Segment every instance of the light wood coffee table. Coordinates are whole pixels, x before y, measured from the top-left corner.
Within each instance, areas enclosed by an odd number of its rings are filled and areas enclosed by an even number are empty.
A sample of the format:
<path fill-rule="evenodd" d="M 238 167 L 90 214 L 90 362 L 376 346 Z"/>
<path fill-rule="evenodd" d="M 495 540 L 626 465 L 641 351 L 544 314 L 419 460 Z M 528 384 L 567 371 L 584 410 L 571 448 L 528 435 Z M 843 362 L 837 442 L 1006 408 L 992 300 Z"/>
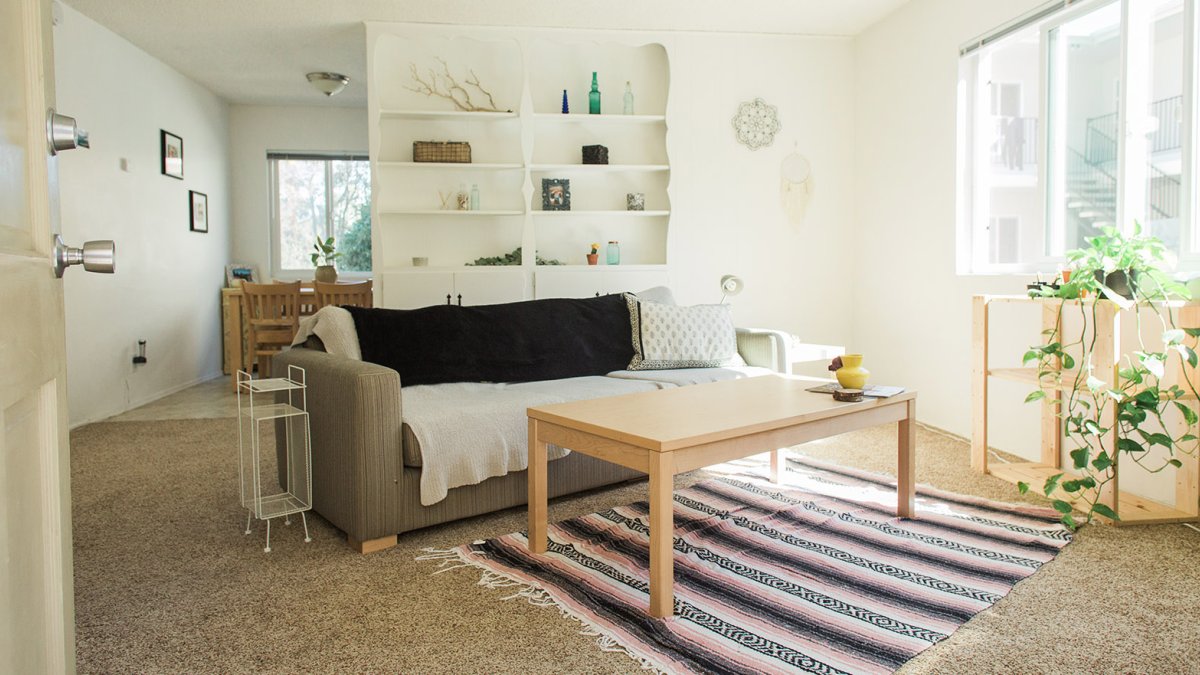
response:
<path fill-rule="evenodd" d="M 774 375 L 528 408 L 529 464 L 528 476 L 529 544 L 532 553 L 545 553 L 547 546 L 547 444 L 553 444 L 649 474 L 650 586 L 650 614 L 659 618 L 673 615 L 673 475 L 771 450 L 772 480 L 779 481 L 782 458 L 778 449 L 872 426 L 898 422 L 898 516 L 912 518 L 914 506 L 916 392 L 909 391 L 886 399 L 871 399 L 858 403 L 837 403 L 831 396 L 804 391 L 821 380 Z"/>

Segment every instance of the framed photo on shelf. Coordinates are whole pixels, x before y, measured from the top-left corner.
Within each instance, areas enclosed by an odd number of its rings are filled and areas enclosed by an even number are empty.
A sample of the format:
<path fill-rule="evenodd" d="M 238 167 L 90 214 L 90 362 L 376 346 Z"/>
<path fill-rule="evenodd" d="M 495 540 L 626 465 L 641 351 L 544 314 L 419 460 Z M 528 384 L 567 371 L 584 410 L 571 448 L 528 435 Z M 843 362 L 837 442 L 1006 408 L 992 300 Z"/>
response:
<path fill-rule="evenodd" d="M 544 211 L 571 211 L 571 202 L 570 183 L 569 179 L 546 178 L 542 180 L 542 207 Z"/>
<path fill-rule="evenodd" d="M 243 281 L 247 281 L 251 283 L 259 283 L 259 277 L 257 269 L 254 265 L 236 263 L 225 266 L 226 287 L 239 287 Z"/>
<path fill-rule="evenodd" d="M 179 136 L 160 129 L 161 165 L 161 174 L 183 180 L 183 141 Z"/>
<path fill-rule="evenodd" d="M 190 221 L 190 230 L 194 232 L 208 233 L 208 218 L 207 195 L 196 191 L 189 191 Z"/>

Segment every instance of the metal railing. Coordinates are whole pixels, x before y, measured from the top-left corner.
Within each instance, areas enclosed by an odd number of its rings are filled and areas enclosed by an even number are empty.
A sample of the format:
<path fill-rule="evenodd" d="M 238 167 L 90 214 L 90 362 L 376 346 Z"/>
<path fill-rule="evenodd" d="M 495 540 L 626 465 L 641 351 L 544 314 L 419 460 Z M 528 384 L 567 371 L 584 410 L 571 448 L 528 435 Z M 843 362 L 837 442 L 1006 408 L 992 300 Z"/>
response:
<path fill-rule="evenodd" d="M 1181 95 L 1159 100 L 1150 104 L 1148 116 L 1158 119 L 1158 128 L 1148 137 L 1148 151 L 1153 153 L 1174 150 L 1181 146 L 1183 113 L 1183 98 Z M 1116 161 L 1117 153 L 1115 139 L 1119 137 L 1119 115 L 1115 112 L 1087 119 L 1085 155 L 1092 162 Z"/>
<path fill-rule="evenodd" d="M 999 168 L 1006 168 L 1014 171 L 1031 173 L 1036 170 L 1037 162 L 1038 120 L 1034 117 L 994 117 L 994 133 L 995 141 L 992 146 L 991 159 L 992 165 Z"/>

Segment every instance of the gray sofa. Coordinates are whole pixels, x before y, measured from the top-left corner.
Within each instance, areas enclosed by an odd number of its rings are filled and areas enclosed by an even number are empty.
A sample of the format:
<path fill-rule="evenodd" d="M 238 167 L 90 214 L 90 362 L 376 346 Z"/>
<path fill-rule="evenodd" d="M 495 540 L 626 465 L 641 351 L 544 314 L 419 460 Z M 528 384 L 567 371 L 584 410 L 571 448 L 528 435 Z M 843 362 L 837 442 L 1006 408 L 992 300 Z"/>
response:
<path fill-rule="evenodd" d="M 311 432 L 313 510 L 344 532 L 351 547 L 363 554 L 395 546 L 399 534 L 428 526 L 526 504 L 526 471 L 517 471 L 448 490 L 445 498 L 431 505 L 421 504 L 421 454 L 418 442 L 405 423 L 404 403 L 399 372 L 383 366 L 327 353 L 316 339 L 274 357 L 272 370 L 280 377 L 291 364 L 306 369 Z M 576 453 L 572 453 L 549 464 L 549 495 L 554 497 L 638 478 L 643 474 Z M 738 351 L 749 366 L 784 372 L 791 337 L 775 331 L 739 329 L 737 333 Z M 664 387 L 745 376 L 745 372 L 719 368 L 700 371 L 653 371 L 639 374 L 646 379 L 663 382 Z M 514 412 L 514 423 L 525 426 L 524 409 Z M 459 412 L 470 416 L 469 406 Z"/>

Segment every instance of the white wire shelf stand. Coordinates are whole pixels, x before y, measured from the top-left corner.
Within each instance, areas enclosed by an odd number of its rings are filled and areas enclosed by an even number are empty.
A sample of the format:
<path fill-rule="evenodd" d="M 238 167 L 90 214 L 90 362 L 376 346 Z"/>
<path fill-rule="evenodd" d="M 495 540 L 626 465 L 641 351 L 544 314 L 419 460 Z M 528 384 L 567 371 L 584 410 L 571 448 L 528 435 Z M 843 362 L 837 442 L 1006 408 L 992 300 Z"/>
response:
<path fill-rule="evenodd" d="M 246 535 L 251 534 L 252 519 L 266 520 L 266 544 L 263 552 L 270 552 L 270 519 L 284 517 L 286 526 L 291 524 L 290 516 L 299 512 L 303 523 L 306 543 L 312 540 L 307 526 L 306 513 L 312 506 L 310 427 L 306 403 L 307 390 L 305 369 L 289 365 L 287 377 L 255 379 L 246 371 L 237 372 L 240 494 L 242 508 L 247 509 Z M 276 492 L 271 487 L 274 481 L 264 480 L 264 471 L 276 473 L 280 491 Z M 264 456 L 262 450 L 264 435 L 272 441 L 269 447 L 277 451 Z M 260 403 L 257 399 L 267 399 L 270 403 Z"/>

